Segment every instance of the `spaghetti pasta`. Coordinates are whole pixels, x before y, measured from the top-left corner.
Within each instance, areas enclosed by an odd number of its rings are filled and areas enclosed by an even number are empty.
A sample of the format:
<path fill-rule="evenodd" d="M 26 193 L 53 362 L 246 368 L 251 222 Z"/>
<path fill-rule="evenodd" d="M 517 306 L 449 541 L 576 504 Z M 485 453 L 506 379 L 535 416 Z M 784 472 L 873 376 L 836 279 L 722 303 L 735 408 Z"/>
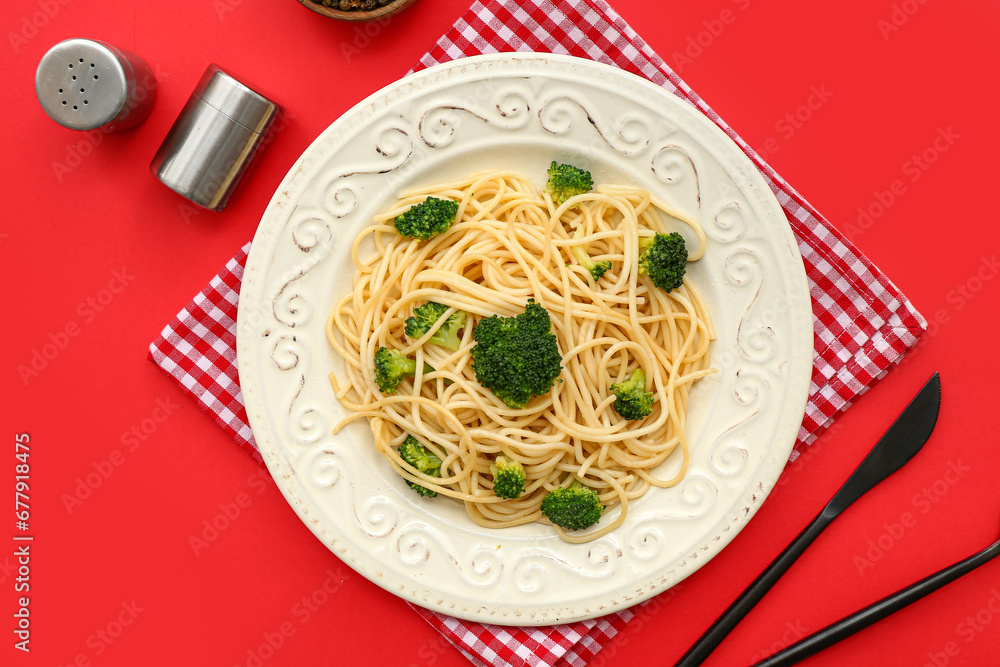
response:
<path fill-rule="evenodd" d="M 638 188 L 604 186 L 557 204 L 518 173 L 480 172 L 450 183 L 402 194 L 394 206 L 358 235 L 352 247 L 354 286 L 334 307 L 326 323 L 329 342 L 344 362 L 343 378 L 329 374 L 336 397 L 351 413 L 335 426 L 335 433 L 353 419 L 368 418 L 378 450 L 402 478 L 464 503 L 470 517 L 479 525 L 500 528 L 535 522 L 549 523 L 539 509 L 547 493 L 576 479 L 597 492 L 607 509 L 600 524 L 586 531 L 555 530 L 566 541 L 583 542 L 612 531 L 626 519 L 629 503 L 653 486 L 674 486 L 686 472 L 689 453 L 684 431 L 689 390 L 698 379 L 709 373 L 709 344 L 715 334 L 705 302 L 686 276 L 681 287 L 666 293 L 639 272 L 639 240 L 685 225 L 698 243 L 687 259 L 694 262 L 705 252 L 706 236 L 697 222 Z M 562 372 L 549 394 L 535 398 L 523 409 L 510 408 L 477 382 L 470 360 L 475 322 L 492 315 L 516 316 L 532 298 L 549 312 L 562 357 Z M 469 314 L 457 352 L 427 342 L 435 329 L 414 340 L 404 335 L 404 322 L 413 310 L 430 300 L 449 307 L 441 321 L 457 309 Z M 445 232 L 425 242 L 402 236 L 392 227 L 395 217 L 430 196 L 458 201 L 457 221 Z M 648 388 L 655 396 L 652 411 L 644 420 L 626 420 L 614 411 L 610 385 L 623 382 L 637 368 L 644 371 Z M 375 383 L 371 361 L 378 347 L 394 349 L 416 360 L 417 374 L 402 381 L 396 393 L 384 395 Z M 513 500 L 494 495 L 489 465 L 500 454 L 522 463 L 526 476 L 524 494 Z M 441 477 L 432 477 L 407 466 L 396 449 L 411 434 L 441 458 Z M 611 268 L 596 282 L 574 255 L 573 246 L 581 246 L 592 259 L 611 262 Z M 670 457 L 670 475 L 662 479 L 653 471 Z"/>

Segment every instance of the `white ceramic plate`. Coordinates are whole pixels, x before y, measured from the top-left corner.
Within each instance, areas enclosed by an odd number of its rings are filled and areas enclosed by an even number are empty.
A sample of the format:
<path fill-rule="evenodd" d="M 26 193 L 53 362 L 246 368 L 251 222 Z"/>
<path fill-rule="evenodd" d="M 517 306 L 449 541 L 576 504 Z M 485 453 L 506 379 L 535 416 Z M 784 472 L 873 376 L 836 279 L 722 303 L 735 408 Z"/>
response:
<path fill-rule="evenodd" d="M 812 365 L 812 328 L 809 295 L 797 246 L 778 203 L 755 168 L 723 132 L 687 104 L 643 79 L 586 60 L 537 54 L 505 54 L 460 60 L 409 76 L 361 102 L 324 131 L 294 165 L 271 200 L 255 236 L 243 280 L 238 314 L 238 360 L 241 386 L 254 436 L 274 479 L 302 520 L 337 556 L 378 585 L 414 603 L 462 618 L 502 624 L 540 625 L 592 618 L 636 603 L 679 582 L 719 552 L 753 516 L 786 463 L 802 420 Z M 482 528 L 469 521 L 461 505 L 441 497 L 429 501 L 412 492 L 376 453 L 366 421 L 355 422 L 335 437 L 330 430 L 345 412 L 334 398 L 326 374 L 339 366 L 324 337 L 324 321 L 335 299 L 351 288 L 350 242 L 401 190 L 487 168 L 517 169 L 543 187 L 546 167 L 554 159 L 591 169 L 597 182 L 641 185 L 704 222 L 711 243 L 706 255 L 689 269 L 713 312 L 719 336 L 711 351 L 717 374 L 701 380 L 692 393 L 687 433 L 692 446 L 690 471 L 678 487 L 652 490 L 632 505 L 626 524 L 609 535 L 582 546 L 563 543 L 546 526 L 532 525 L 499 531 Z"/>

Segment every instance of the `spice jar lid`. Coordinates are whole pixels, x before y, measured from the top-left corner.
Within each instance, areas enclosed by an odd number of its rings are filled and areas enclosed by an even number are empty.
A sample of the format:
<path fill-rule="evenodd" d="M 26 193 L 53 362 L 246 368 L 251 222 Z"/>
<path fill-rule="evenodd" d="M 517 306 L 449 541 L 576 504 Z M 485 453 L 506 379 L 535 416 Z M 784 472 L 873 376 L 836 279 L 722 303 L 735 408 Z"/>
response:
<path fill-rule="evenodd" d="M 261 148 L 265 145 L 265 138 L 280 109 L 277 105 L 215 66 L 209 65 L 151 162 L 150 169 L 162 183 L 194 203 L 213 211 L 220 211 L 225 207 Z"/>
<path fill-rule="evenodd" d="M 132 127 L 145 119 L 151 107 L 154 89 L 137 91 L 137 75 L 142 74 L 152 83 L 152 77 L 145 62 L 133 54 L 128 54 L 107 43 L 89 39 L 75 38 L 62 41 L 51 48 L 39 62 L 35 81 L 36 93 L 43 109 L 53 120 L 67 128 L 78 130 L 105 128 L 110 131 Z M 139 99 L 138 91 L 144 99 Z"/>
<path fill-rule="evenodd" d="M 239 124 L 259 134 L 264 132 L 278 110 L 277 106 L 271 101 L 243 84 L 214 65 L 210 65 L 202 76 L 193 94 Z"/>

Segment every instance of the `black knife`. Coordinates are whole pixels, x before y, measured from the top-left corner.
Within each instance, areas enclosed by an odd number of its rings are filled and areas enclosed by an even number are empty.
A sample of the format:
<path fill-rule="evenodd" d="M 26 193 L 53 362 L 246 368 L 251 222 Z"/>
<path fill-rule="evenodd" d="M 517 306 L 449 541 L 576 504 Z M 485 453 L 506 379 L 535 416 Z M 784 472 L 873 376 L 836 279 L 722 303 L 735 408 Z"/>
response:
<path fill-rule="evenodd" d="M 884 434 L 846 482 L 820 513 L 732 604 L 677 663 L 677 667 L 694 667 L 701 664 L 788 569 L 792 564 L 831 522 L 856 500 L 907 462 L 921 449 L 931 434 L 936 423 L 940 405 L 940 376 L 935 373 Z"/>

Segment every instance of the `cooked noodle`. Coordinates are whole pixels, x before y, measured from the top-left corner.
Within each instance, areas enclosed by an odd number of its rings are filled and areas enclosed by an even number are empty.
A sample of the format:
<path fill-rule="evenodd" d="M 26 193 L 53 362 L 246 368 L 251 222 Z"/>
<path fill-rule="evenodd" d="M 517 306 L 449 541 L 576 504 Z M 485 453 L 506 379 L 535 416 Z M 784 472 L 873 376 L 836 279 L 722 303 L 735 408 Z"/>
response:
<path fill-rule="evenodd" d="M 703 256 L 706 240 L 699 224 L 637 188 L 602 187 L 557 206 L 516 172 L 482 172 L 459 181 L 407 193 L 359 235 L 351 248 L 355 274 L 352 291 L 336 304 L 326 324 L 329 342 L 346 363 L 345 375 L 329 374 L 337 399 L 352 413 L 335 426 L 335 433 L 353 419 L 368 418 L 378 450 L 402 478 L 464 502 L 470 518 L 484 526 L 499 528 L 546 520 L 539 508 L 544 496 L 573 477 L 597 491 L 607 508 L 604 518 L 590 530 L 568 532 L 552 526 L 566 541 L 583 542 L 607 533 L 625 521 L 629 503 L 652 486 L 667 487 L 678 483 L 688 467 L 688 448 L 684 433 L 688 395 L 694 382 L 710 372 L 708 351 L 714 332 L 704 301 L 686 276 L 683 286 L 667 293 L 638 272 L 638 238 L 688 226 L 699 244 L 688 252 L 690 262 Z M 533 398 L 524 410 L 511 409 L 478 383 L 470 363 L 474 322 L 491 315 L 516 316 L 531 297 L 550 313 L 564 368 L 549 394 Z M 470 313 L 457 353 L 427 342 L 434 329 L 415 341 L 404 335 L 404 322 L 415 308 L 431 300 Z M 402 236 L 393 227 L 394 218 L 429 195 L 459 201 L 459 219 L 448 231 L 425 242 Z M 625 380 L 635 368 L 642 368 L 656 398 L 651 415 L 642 420 L 628 421 L 611 409 L 615 398 L 608 386 Z M 378 346 L 395 349 L 437 370 L 404 379 L 395 394 L 383 395 L 374 381 L 373 357 Z M 500 453 L 522 462 L 526 472 L 525 493 L 515 500 L 504 500 L 493 495 L 490 463 Z M 396 449 L 409 433 L 442 458 L 440 479 L 417 472 L 403 463 Z M 582 243 L 593 260 L 611 260 L 612 268 L 596 283 L 572 255 L 571 246 Z M 668 479 L 658 479 L 653 470 L 674 452 Z"/>

